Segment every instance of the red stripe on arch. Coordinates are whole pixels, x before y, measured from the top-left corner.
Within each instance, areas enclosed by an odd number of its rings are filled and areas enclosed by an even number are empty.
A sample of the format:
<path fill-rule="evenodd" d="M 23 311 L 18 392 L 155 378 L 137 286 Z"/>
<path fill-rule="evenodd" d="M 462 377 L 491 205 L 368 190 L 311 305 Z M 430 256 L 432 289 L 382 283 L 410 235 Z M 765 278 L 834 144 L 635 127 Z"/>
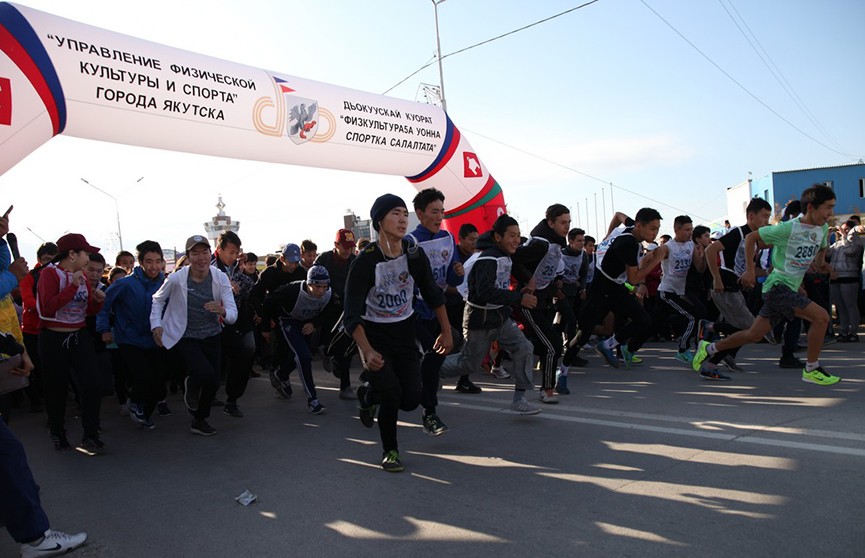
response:
<path fill-rule="evenodd" d="M 421 175 L 416 177 L 408 178 L 411 183 L 418 183 L 426 180 L 440 171 L 452 158 L 457 149 L 461 139 L 461 135 L 458 129 L 454 125 L 452 139 L 441 159 L 437 165 Z"/>
<path fill-rule="evenodd" d="M 5 27 L 0 26 L 0 48 L 25 75 L 40 97 L 47 111 L 52 123 L 53 135 L 57 135 L 60 130 L 60 122 L 58 110 L 54 97 L 47 83 L 38 67 L 20 43 L 11 34 Z"/>

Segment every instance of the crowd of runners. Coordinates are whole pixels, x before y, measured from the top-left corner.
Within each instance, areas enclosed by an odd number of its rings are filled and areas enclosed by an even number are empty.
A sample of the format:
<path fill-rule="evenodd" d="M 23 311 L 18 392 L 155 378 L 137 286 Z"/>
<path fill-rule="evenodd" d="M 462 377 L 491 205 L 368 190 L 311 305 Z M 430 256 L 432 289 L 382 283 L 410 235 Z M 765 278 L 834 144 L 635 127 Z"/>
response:
<path fill-rule="evenodd" d="M 788 205 L 781 220 L 774 224 L 771 204 L 756 197 L 746 206 L 746 223 L 714 232 L 683 214 L 673 219 L 673 235 L 658 236 L 663 217 L 657 210 L 645 207 L 632 216 L 616 212 L 604 237 L 597 240 L 572 225 L 569 207 L 553 203 L 529 232 L 505 213 L 486 232 L 464 224 L 455 237 L 444 229 L 445 196 L 435 188 L 420 191 L 410 204 L 390 193 L 376 198 L 369 213 L 378 240 L 355 239 L 352 230 L 340 229 L 331 248 L 321 252 L 312 240 L 288 244 L 259 271 L 259 257 L 244 250 L 238 234 L 224 231 L 213 248 L 206 237 L 194 234 L 185 242 L 185 254 L 168 273 L 160 244 L 149 239 L 109 260 L 81 234 L 71 233 L 40 247 L 32 269 L 0 239 L 0 324 L 3 355 L 19 359 L 11 373 L 30 376 L 28 387 L 0 396 L 0 413 L 29 405 L 30 411 L 46 414 L 51 443 L 58 452 L 73 449 L 65 422 L 67 404 L 73 400 L 80 409 L 82 429 L 77 449 L 92 455 L 106 451 L 100 432 L 100 415 L 109 400 L 140 429 L 155 430 L 159 416 L 171 415 L 167 394 L 181 392 L 193 435 L 217 434 L 209 420 L 214 406 L 231 419 L 243 418 L 242 400 L 249 379 L 266 373 L 279 398 L 292 398 L 291 374 L 295 372 L 310 414 L 326 414 L 326 403 L 317 392 L 312 363 L 316 358 L 340 380 L 338 398 L 356 401 L 360 424 L 379 429 L 382 445 L 381 467 L 388 472 L 403 471 L 397 439 L 398 414 L 417 410 L 424 432 L 437 436 L 449 431 L 436 405 L 443 381 L 465 395 L 482 392 L 472 379 L 487 373 L 502 381 L 513 378 L 512 414 L 533 415 L 579 387 L 568 383 L 571 371 L 586 366 L 635 367 L 644 362 L 638 351 L 650 340 L 676 343 L 675 359 L 702 381 L 729 381 L 739 367 L 739 349 L 748 343 L 767 342 L 779 345 L 779 367 L 800 369 L 803 381 L 827 387 L 841 380 L 820 364 L 820 350 L 826 342 L 858 342 L 865 230 L 856 216 L 834 227 L 835 194 L 829 187 L 814 184 Z M 15 536 L 37 546 L 56 543 L 40 519 L 37 539 Z M 8 235 L 9 213 L 0 218 L 0 237 Z M 420 224 L 409 232 L 409 211 L 414 211 Z M 807 347 L 798 346 L 802 329 L 807 330 Z"/>

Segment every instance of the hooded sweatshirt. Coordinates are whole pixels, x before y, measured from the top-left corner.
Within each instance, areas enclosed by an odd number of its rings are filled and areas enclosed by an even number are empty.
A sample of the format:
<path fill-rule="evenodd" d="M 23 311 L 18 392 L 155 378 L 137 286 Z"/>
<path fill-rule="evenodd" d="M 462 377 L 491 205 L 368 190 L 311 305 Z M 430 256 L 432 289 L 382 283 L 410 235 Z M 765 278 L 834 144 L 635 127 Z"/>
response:
<path fill-rule="evenodd" d="M 512 269 L 512 259 L 495 244 L 492 231 L 487 231 L 478 238 L 476 247 L 479 251 L 475 256 L 467 275 L 468 293 L 464 316 L 464 328 L 472 330 L 497 328 L 509 318 L 513 306 L 518 305 L 523 297 L 519 290 L 510 290 L 509 286 Z"/>
<path fill-rule="evenodd" d="M 551 303 L 555 289 L 551 288 L 556 277 L 560 276 L 563 271 L 561 256 L 562 250 L 567 246 L 565 238 L 557 235 L 548 224 L 545 218 L 532 229 L 530 237 L 518 248 L 512 258 L 514 263 L 513 273 L 522 288 L 533 276 L 536 281 L 536 293 L 539 306 Z"/>

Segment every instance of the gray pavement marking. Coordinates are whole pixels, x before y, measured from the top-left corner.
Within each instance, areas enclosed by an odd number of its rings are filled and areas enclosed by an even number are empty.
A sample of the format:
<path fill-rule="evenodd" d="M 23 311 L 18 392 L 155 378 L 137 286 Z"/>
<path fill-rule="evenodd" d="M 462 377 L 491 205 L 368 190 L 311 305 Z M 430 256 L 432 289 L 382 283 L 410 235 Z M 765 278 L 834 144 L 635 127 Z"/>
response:
<path fill-rule="evenodd" d="M 546 412 L 542 409 L 540 414 L 524 418 L 528 420 L 552 420 L 566 422 L 588 424 L 617 428 L 661 433 L 734 442 L 743 442 L 760 445 L 772 446 L 854 456 L 865 457 L 865 449 L 783 440 L 778 440 L 751 435 L 744 433 L 735 435 L 650 425 L 619 421 L 606 420 L 584 417 L 568 416 Z M 440 401 L 441 404 L 456 408 L 497 413 L 508 413 L 508 406 L 501 407 Z M 671 420 L 675 422 L 688 422 L 682 417 L 674 417 L 658 418 L 654 415 L 635 413 L 609 412 L 598 412 L 598 414 L 610 414 L 624 416 L 630 414 L 642 416 L 629 418 L 643 418 L 651 420 Z M 752 429 L 748 426 L 732 423 L 735 427 L 756 432 L 761 432 L 774 427 L 762 426 Z M 599 410 L 563 406 L 558 408 L 569 411 L 584 412 L 595 412 Z M 849 433 L 850 439 L 861 440 L 861 438 Z M 697 420 L 693 421 L 704 424 L 712 421 Z M 793 433 L 802 436 L 810 435 L 805 433 Z"/>

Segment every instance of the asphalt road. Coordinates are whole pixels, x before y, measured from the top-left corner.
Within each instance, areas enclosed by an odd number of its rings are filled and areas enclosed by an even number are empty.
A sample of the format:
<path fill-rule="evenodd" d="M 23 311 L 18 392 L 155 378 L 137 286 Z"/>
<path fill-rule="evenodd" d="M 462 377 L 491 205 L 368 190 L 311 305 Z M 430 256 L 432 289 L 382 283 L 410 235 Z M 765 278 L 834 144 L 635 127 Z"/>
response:
<path fill-rule="evenodd" d="M 210 420 L 220 433 L 208 439 L 192 435 L 180 395 L 169 397 L 174 415 L 158 418 L 156 431 L 142 431 L 118 413 L 114 400 L 104 401 L 103 433 L 109 452 L 97 457 L 53 451 L 42 416 L 18 412 L 11 424 L 25 444 L 53 528 L 89 532 L 89 542 L 71 556 L 110 558 L 166 557 L 407 556 L 414 558 L 468 555 L 473 557 L 546 556 L 865 556 L 865 342 L 826 347 L 821 363 L 844 380 L 831 388 L 802 383 L 799 372 L 776 367 L 779 348 L 765 344 L 744 348 L 739 359 L 745 370 L 728 383 L 707 383 L 673 359 L 673 344 L 649 344 L 641 353 L 646 362 L 639 368 L 613 370 L 591 354 L 589 367 L 570 379 L 571 394 L 533 418 L 507 414 L 512 383 L 479 374 L 473 379 L 485 389 L 478 396 L 455 393 L 451 382 L 440 393 L 439 414 L 452 430 L 439 438 L 423 435 L 419 411 L 403 414 L 399 435 L 405 472 L 393 475 L 379 470 L 380 446 L 377 429 L 365 429 L 357 420 L 353 402 L 338 400 L 336 379 L 315 364 L 326 416 L 310 416 L 295 376 L 295 398 L 280 401 L 265 378 L 253 379 L 240 405 L 247 416 L 235 420 L 217 409 Z M 0 537 L 0 557 L 18 556 L 10 536 Z M 245 508 L 234 500 L 246 489 L 258 495 L 257 502 Z M 70 441 L 77 442 L 81 426 L 69 409 Z"/>

